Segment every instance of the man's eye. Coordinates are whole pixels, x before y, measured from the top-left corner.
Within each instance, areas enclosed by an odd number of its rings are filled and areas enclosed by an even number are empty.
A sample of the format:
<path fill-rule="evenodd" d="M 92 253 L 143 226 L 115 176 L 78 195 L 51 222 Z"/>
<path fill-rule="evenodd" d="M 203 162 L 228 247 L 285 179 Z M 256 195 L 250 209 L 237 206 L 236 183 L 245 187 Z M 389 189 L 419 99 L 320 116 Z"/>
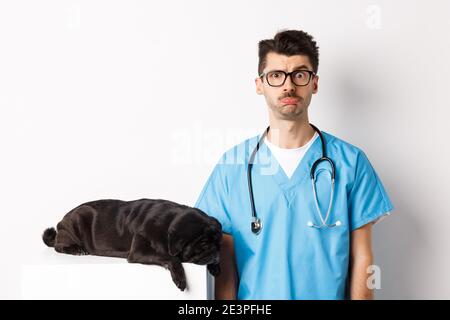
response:
<path fill-rule="evenodd" d="M 277 72 L 273 72 L 275 73 L 270 73 L 269 75 L 270 77 L 275 79 L 281 77 L 281 73 Z"/>
<path fill-rule="evenodd" d="M 306 77 L 306 73 L 304 72 L 296 72 L 294 75 L 295 78 L 300 79 L 304 78 Z"/>

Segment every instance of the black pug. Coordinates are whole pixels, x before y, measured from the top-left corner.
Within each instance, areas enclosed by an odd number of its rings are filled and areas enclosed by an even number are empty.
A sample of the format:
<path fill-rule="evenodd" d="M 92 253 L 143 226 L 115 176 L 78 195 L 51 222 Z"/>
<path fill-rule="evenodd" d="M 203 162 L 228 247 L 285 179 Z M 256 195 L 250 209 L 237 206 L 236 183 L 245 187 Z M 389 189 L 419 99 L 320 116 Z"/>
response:
<path fill-rule="evenodd" d="M 198 209 L 179 204 L 171 201 L 159 199 L 143 199 L 128 201 L 107 199 L 88 202 L 82 204 L 68 212 L 57 225 L 57 232 L 53 227 L 45 230 L 42 237 L 45 244 L 58 252 L 76 255 L 92 255 L 127 258 L 127 262 L 160 265 L 170 270 L 173 281 L 183 291 L 186 287 L 186 279 L 182 262 L 189 262 L 202 265 L 207 264 L 207 269 L 214 277 L 220 273 L 219 260 L 220 245 L 222 238 L 222 228 L 219 221 Z"/>

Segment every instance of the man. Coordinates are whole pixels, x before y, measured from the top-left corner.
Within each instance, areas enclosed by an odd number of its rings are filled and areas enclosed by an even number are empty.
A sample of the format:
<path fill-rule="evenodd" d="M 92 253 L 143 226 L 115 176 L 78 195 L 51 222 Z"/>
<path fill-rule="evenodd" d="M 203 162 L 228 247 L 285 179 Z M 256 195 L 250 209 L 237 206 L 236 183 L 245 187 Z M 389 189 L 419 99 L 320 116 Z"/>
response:
<path fill-rule="evenodd" d="M 322 130 L 326 154 L 333 162 L 335 167 L 335 178 L 333 192 L 331 181 L 332 164 L 327 161 L 320 162 L 314 171 L 315 183 L 311 184 L 310 174 L 313 163 L 323 155 L 320 135 L 309 122 L 308 109 L 312 95 L 318 92 L 318 49 L 312 37 L 303 31 L 289 30 L 277 33 L 273 39 L 259 41 L 259 59 L 258 76 L 255 80 L 257 93 L 264 96 L 268 107 L 270 128 L 266 134 L 249 139 L 225 152 L 206 183 L 195 206 L 221 221 L 224 234 L 221 252 L 221 275 L 215 279 L 215 299 L 373 299 L 373 290 L 368 285 L 368 267 L 372 265 L 371 230 L 372 224 L 392 210 L 393 206 L 379 178 L 362 150 Z M 262 229 L 254 230 L 250 192 L 248 185 L 249 161 L 253 163 L 250 173 L 255 211 L 261 222 Z M 249 159 L 259 140 L 261 142 L 253 162 Z"/>

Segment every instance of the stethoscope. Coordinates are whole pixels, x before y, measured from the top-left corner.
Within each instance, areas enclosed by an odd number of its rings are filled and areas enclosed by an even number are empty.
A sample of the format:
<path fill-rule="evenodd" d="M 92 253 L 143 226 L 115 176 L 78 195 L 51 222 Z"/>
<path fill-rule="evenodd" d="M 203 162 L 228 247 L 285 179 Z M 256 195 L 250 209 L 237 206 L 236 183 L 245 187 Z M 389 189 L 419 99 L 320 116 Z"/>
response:
<path fill-rule="evenodd" d="M 327 157 L 325 141 L 321 132 L 318 128 L 311 124 L 310 124 L 319 135 L 322 147 L 322 157 L 316 160 L 313 164 L 310 171 L 310 175 L 314 197 L 317 215 L 320 217 L 321 224 L 317 225 L 310 221 L 307 222 L 307 226 L 310 227 L 319 229 L 324 228 L 331 228 L 342 225 L 339 220 L 332 224 L 327 223 L 332 208 L 334 191 L 335 181 L 335 167 L 333 161 L 328 157 Z M 330 199 L 326 215 L 324 217 L 319 207 L 317 198 L 315 174 L 316 168 L 323 160 L 329 163 L 331 167 L 331 192 Z M 260 218 L 258 218 L 256 213 L 254 199 L 252 184 L 251 172 L 255 156 L 267 133 L 269 132 L 270 127 L 269 125 L 262 135 L 256 146 L 250 156 L 247 171 L 247 177 L 252 213 L 251 231 L 255 234 L 260 234 L 262 227 L 262 222 Z"/>

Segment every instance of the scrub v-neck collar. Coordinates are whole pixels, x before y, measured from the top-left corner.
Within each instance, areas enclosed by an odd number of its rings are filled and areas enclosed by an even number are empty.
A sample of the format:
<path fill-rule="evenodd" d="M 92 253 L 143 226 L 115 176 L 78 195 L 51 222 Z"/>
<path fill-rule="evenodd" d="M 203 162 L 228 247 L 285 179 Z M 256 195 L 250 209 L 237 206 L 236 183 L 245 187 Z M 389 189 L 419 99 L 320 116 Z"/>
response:
<path fill-rule="evenodd" d="M 277 170 L 272 176 L 272 177 L 283 193 L 289 205 L 297 192 L 301 183 L 310 176 L 310 170 L 314 162 L 322 156 L 321 154 L 322 150 L 320 137 L 317 137 L 309 147 L 290 178 L 286 174 L 266 143 L 262 143 L 258 152 L 262 152 L 266 154 Z"/>

